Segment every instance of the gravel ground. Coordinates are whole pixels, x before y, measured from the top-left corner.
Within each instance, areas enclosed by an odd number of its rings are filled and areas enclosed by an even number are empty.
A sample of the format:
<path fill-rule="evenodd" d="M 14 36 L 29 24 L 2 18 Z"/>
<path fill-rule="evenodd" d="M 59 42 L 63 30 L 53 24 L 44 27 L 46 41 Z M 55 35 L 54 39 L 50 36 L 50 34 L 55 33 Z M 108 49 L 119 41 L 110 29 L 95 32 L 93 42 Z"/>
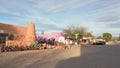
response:
<path fill-rule="evenodd" d="M 71 49 L 65 50 L 53 49 L 41 50 L 29 51 L 25 51 L 9 52 L 5 52 L 0 54 L 0 68 L 55 68 L 57 64 L 59 61 L 74 57 L 76 57 L 80 56 L 80 48 L 78 47 L 72 47 Z"/>

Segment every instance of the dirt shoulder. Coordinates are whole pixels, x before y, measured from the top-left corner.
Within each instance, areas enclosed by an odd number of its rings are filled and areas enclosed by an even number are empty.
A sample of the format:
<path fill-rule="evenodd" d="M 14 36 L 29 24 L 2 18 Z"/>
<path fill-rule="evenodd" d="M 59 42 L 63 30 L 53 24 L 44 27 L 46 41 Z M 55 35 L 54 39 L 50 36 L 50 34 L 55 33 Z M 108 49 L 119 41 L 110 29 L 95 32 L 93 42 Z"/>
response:
<path fill-rule="evenodd" d="M 0 56 L 0 68 L 54 68 L 59 61 L 67 59 L 73 57 L 80 56 L 80 48 L 78 47 L 72 47 L 72 48 L 67 50 L 53 49 L 42 50 L 28 51 L 23 51 L 13 52 L 9 52 L 1 53 Z"/>

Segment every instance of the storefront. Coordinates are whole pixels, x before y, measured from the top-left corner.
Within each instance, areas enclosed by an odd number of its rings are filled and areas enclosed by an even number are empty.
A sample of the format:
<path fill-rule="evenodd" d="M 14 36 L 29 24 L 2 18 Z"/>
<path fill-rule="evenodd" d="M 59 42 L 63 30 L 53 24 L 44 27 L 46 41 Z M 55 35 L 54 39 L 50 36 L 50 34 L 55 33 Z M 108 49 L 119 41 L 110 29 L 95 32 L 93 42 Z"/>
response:
<path fill-rule="evenodd" d="M 0 33 L 0 52 L 4 52 L 2 51 L 4 47 L 6 42 L 6 38 L 7 34 L 3 33 Z"/>

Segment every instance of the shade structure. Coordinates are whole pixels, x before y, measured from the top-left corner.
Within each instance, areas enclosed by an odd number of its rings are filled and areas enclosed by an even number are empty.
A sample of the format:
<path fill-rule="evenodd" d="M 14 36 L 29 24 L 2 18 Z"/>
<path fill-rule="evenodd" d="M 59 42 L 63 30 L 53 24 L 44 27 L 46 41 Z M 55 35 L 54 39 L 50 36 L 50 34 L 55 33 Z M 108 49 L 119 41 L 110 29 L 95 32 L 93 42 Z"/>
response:
<path fill-rule="evenodd" d="M 52 33 L 42 34 L 38 34 L 36 35 L 37 39 L 41 38 L 50 39 L 55 39 L 55 41 L 58 41 L 58 38 L 64 35 L 63 32 L 54 32 Z"/>

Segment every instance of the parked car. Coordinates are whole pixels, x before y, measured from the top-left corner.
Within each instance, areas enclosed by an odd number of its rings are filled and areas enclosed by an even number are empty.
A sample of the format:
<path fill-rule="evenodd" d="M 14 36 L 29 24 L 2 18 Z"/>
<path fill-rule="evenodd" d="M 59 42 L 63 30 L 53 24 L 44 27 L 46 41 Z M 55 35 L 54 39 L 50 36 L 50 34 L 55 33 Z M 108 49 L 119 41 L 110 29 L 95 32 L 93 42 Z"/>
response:
<path fill-rule="evenodd" d="M 98 41 L 92 44 L 95 45 L 105 45 L 106 43 L 107 42 L 101 40 L 99 41 Z"/>

